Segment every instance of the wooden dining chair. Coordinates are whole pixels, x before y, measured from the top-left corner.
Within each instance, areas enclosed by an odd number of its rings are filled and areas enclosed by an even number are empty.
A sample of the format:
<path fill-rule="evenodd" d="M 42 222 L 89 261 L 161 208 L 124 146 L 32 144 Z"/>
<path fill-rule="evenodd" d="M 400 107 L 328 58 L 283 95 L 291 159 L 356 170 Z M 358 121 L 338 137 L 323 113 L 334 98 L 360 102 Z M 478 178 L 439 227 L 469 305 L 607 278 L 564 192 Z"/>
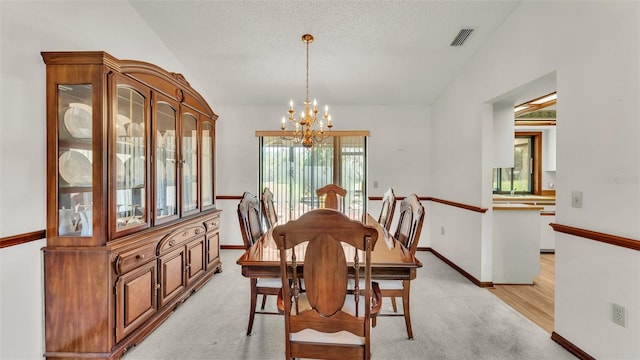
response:
<path fill-rule="evenodd" d="M 391 229 L 390 228 L 393 218 L 396 205 L 396 197 L 393 188 L 390 187 L 383 195 L 383 201 L 381 211 L 378 219 L 378 223 L 384 227 L 387 231 Z"/>
<path fill-rule="evenodd" d="M 381 295 L 376 284 L 371 282 L 371 252 L 379 235 L 375 228 L 350 219 L 341 212 L 330 209 L 316 209 L 303 214 L 299 219 L 274 227 L 273 236 L 280 253 L 280 263 L 282 282 L 291 284 L 283 288 L 278 304 L 284 313 L 285 325 L 286 358 L 359 359 L 370 359 L 370 316 L 379 310 Z M 356 285 L 362 282 L 364 286 L 349 290 L 347 285 L 349 276 L 354 277 Z M 305 292 L 301 291 L 298 279 L 302 277 L 305 283 Z"/>
<path fill-rule="evenodd" d="M 329 184 L 316 190 L 316 194 L 320 200 L 323 208 L 335 209 L 344 212 L 345 206 L 344 202 L 347 190 L 340 187 L 334 184 Z"/>
<path fill-rule="evenodd" d="M 245 192 L 237 208 L 237 212 L 244 245 L 247 250 L 263 236 L 264 232 L 262 224 L 260 220 L 260 212 L 258 199 L 254 195 L 249 192 Z M 251 335 L 255 314 L 265 314 L 276 315 L 281 313 L 277 310 L 271 311 L 265 311 L 266 300 L 268 295 L 278 295 L 282 286 L 281 279 L 258 278 L 250 278 L 251 296 L 251 304 L 247 331 L 247 335 Z M 257 299 L 259 295 L 262 295 L 262 302 L 260 310 L 256 312 Z"/>
<path fill-rule="evenodd" d="M 277 223 L 278 219 L 277 213 L 274 204 L 273 198 L 273 194 L 269 188 L 265 187 L 262 194 L 261 199 L 262 211 L 263 217 L 266 221 L 267 228 L 271 228 Z"/>
<path fill-rule="evenodd" d="M 415 255 L 425 215 L 424 207 L 420 202 L 416 194 L 412 194 L 402 200 L 400 206 L 399 220 L 394 235 L 395 239 L 399 242 L 413 255 Z M 393 313 L 380 312 L 376 314 L 372 321 L 372 324 L 375 328 L 378 316 L 404 316 L 408 337 L 413 340 L 410 312 L 410 280 L 381 280 L 378 281 L 383 297 L 391 298 Z M 397 312 L 396 297 L 402 297 L 403 313 Z"/>

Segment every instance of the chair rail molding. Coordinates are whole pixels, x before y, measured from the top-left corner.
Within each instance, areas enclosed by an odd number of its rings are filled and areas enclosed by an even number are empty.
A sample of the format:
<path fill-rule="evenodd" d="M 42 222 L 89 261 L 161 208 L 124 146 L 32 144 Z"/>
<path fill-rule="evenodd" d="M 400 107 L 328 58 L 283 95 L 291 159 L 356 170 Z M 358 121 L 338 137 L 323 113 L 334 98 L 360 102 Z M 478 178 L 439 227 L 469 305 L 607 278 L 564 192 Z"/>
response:
<path fill-rule="evenodd" d="M 640 251 L 640 240 L 622 237 L 618 236 L 584 229 L 555 223 L 548 224 L 554 229 L 554 231 L 576 236 L 592 240 L 626 248 L 638 251 Z"/>
<path fill-rule="evenodd" d="M 421 201 L 430 201 L 439 203 L 450 206 L 464 209 L 469 210 L 474 212 L 485 213 L 489 210 L 488 209 L 471 205 L 460 203 L 428 196 L 421 196 L 417 198 Z M 374 201 L 381 201 L 383 198 L 380 196 L 371 196 L 367 199 Z M 397 196 L 395 201 L 400 201 L 404 199 L 404 196 Z"/>
<path fill-rule="evenodd" d="M 33 241 L 44 239 L 46 238 L 46 231 L 44 229 L 35 231 L 16 235 L 5 237 L 0 238 L 0 248 L 3 248 L 22 244 L 27 243 Z"/>

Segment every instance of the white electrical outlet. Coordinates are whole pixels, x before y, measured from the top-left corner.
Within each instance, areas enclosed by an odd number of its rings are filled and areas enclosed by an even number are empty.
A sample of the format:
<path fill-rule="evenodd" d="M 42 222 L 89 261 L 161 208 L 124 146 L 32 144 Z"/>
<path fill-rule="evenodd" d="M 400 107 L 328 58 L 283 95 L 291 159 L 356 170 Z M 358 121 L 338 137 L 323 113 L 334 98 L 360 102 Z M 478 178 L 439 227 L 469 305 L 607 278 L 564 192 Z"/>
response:
<path fill-rule="evenodd" d="M 582 208 L 583 202 L 583 196 L 582 191 L 572 191 L 571 198 L 571 206 L 575 208 Z"/>
<path fill-rule="evenodd" d="M 626 327 L 626 311 L 624 307 L 620 305 L 613 303 L 612 304 L 612 321 L 617 324 L 623 327 Z"/>

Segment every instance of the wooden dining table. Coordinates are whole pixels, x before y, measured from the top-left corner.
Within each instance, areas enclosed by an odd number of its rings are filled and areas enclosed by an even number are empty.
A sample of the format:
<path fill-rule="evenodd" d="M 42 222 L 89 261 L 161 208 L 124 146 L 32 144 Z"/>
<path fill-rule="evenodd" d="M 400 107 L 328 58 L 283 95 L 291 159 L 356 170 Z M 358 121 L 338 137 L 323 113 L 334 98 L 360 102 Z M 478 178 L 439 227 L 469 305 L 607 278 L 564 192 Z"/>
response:
<path fill-rule="evenodd" d="M 422 267 L 422 263 L 400 243 L 369 214 L 365 215 L 364 223 L 375 227 L 378 232 L 378 238 L 371 254 L 371 277 L 375 280 L 412 280 L 416 278 L 417 268 Z M 281 278 L 280 265 L 280 254 L 272 235 L 272 227 L 236 261 L 241 267 L 242 275 L 248 278 Z M 304 248 L 296 249 L 299 266 L 304 266 Z M 345 253 L 356 249 L 348 249 L 349 245 L 345 245 Z"/>

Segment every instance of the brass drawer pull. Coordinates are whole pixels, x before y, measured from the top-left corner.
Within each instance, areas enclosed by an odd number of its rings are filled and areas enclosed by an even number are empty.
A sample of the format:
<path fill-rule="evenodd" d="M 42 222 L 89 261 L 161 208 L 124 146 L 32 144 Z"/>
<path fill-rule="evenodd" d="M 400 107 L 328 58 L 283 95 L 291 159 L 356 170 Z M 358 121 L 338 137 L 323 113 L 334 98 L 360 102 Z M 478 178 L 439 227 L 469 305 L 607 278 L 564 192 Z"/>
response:
<path fill-rule="evenodd" d="M 167 244 L 171 247 L 175 245 L 175 241 L 173 240 L 172 240 Z"/>
<path fill-rule="evenodd" d="M 161 286 L 159 283 L 155 285 L 156 290 L 157 289 L 160 289 L 161 287 Z"/>
<path fill-rule="evenodd" d="M 144 259 L 145 257 L 145 255 L 143 254 L 137 254 L 136 256 L 136 260 L 139 260 L 137 261 Z"/>

